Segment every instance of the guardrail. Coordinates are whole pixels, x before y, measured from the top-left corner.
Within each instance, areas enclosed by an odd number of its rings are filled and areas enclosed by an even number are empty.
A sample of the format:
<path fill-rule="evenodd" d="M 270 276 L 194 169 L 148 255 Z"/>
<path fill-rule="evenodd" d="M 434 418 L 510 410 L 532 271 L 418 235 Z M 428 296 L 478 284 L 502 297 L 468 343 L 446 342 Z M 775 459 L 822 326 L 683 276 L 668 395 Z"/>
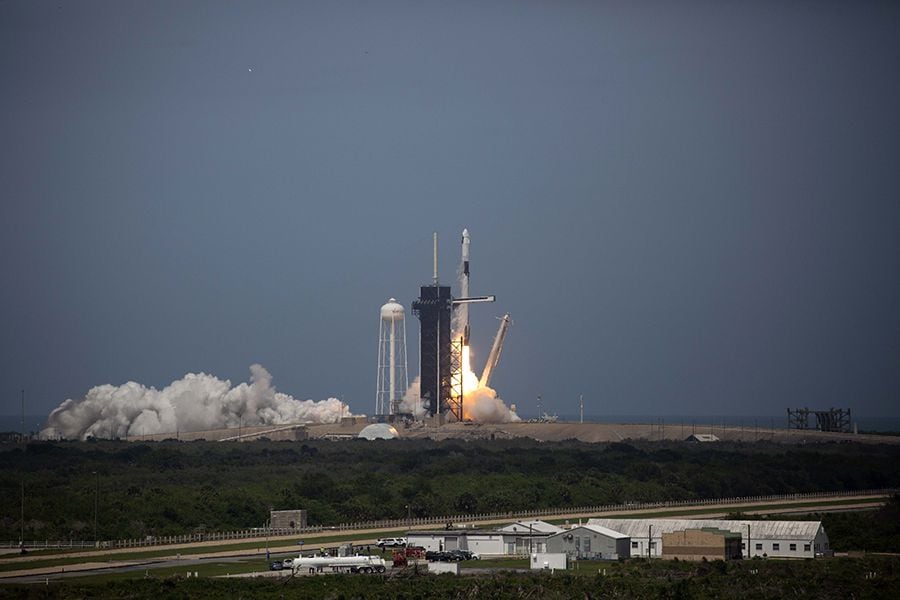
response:
<path fill-rule="evenodd" d="M 309 533 L 338 532 L 350 530 L 377 530 L 420 527 L 424 525 L 438 525 L 482 522 L 507 519 L 513 521 L 528 518 L 565 514 L 584 514 L 633 511 L 660 508 L 675 508 L 684 506 L 729 505 L 823 498 L 850 498 L 871 495 L 884 495 L 900 493 L 900 488 L 885 488 L 847 492 L 818 492 L 705 499 L 650 502 L 640 502 L 572 507 L 559 507 L 533 510 L 450 515 L 446 516 L 388 519 L 347 523 L 334 526 L 317 526 L 298 529 L 278 529 L 254 528 L 225 532 L 209 532 L 147 538 L 100 541 L 27 541 L 23 544 L 11 541 L 0 546 L 1 548 L 50 549 L 111 549 L 153 547 L 202 542 L 219 542 L 233 540 L 272 538 L 288 536 L 302 536 Z"/>

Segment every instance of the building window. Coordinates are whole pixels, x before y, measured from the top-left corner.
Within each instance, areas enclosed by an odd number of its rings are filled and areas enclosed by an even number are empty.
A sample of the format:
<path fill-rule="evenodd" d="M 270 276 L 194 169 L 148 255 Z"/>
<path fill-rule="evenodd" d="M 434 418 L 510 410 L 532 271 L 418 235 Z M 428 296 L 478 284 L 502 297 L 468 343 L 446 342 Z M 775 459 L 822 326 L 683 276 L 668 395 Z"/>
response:
<path fill-rule="evenodd" d="M 758 551 L 762 551 L 763 547 L 762 543 L 758 543 L 755 545 L 755 549 Z"/>
<path fill-rule="evenodd" d="M 637 549 L 638 547 L 638 542 L 634 541 L 632 541 L 631 544 L 631 548 L 633 549 Z"/>
<path fill-rule="evenodd" d="M 797 547 L 798 546 L 794 543 L 791 543 L 789 546 L 790 551 L 796 551 Z"/>
<path fill-rule="evenodd" d="M 654 550 L 656 547 L 656 543 L 651 541 L 649 544 L 649 548 L 652 550 Z"/>
<path fill-rule="evenodd" d="M 585 537 L 584 540 L 583 548 L 585 555 L 589 555 L 591 551 L 591 540 L 589 537 Z"/>
<path fill-rule="evenodd" d="M 742 546 L 741 544 L 742 550 L 746 550 L 746 543 L 742 542 Z"/>
<path fill-rule="evenodd" d="M 773 551 L 779 551 L 780 549 L 780 544 L 778 543 L 773 543 L 772 546 Z"/>
<path fill-rule="evenodd" d="M 804 544 L 804 551 L 809 552 L 811 549 L 811 545 L 809 544 Z"/>

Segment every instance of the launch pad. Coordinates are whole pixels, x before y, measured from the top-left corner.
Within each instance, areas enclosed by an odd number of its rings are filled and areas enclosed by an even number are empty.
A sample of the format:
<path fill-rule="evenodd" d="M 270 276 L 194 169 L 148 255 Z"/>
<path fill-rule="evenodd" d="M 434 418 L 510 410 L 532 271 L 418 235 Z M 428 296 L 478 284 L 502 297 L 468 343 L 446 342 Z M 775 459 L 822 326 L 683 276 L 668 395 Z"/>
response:
<path fill-rule="evenodd" d="M 431 284 L 421 286 L 419 298 L 412 303 L 412 309 L 420 321 L 420 398 L 432 416 L 440 415 L 458 421 L 464 421 L 464 399 L 463 352 L 469 341 L 468 305 L 473 303 L 494 302 L 496 297 L 492 295 L 486 296 L 469 297 L 469 233 L 464 229 L 462 237 L 462 274 L 460 284 L 461 297 L 453 299 L 450 286 L 441 286 L 438 281 L 437 256 L 437 233 L 433 238 L 433 275 Z M 454 310 L 458 310 L 457 333 L 453 329 L 452 318 Z"/>

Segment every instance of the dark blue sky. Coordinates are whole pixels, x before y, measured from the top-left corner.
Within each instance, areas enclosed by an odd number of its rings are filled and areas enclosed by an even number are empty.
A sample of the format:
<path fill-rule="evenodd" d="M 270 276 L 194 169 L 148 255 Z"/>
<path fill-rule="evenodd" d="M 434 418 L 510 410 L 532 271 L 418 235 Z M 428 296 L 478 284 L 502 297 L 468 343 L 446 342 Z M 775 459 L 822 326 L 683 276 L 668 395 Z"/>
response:
<path fill-rule="evenodd" d="M 430 276 L 430 231 L 440 232 L 442 279 L 454 278 L 462 227 L 472 231 L 472 292 L 498 294 L 498 304 L 472 308 L 475 361 L 482 364 L 502 311 L 515 319 L 494 384 L 503 398 L 531 413 L 539 393 L 550 412 L 575 413 L 579 392 L 596 414 L 781 414 L 786 406 L 849 407 L 858 415 L 900 415 L 900 4 L 894 2 L 40 2 L 0 2 L 0 265 L 4 279 L 0 303 L 0 412 L 15 413 L 24 387 L 33 412 L 43 412 L 97 384 L 136 381 L 159 388 L 189 372 L 202 371 L 245 382 L 251 362 L 267 366 L 278 389 L 301 399 L 342 395 L 356 412 L 373 412 L 379 306 L 391 295 L 407 305 Z M 417 373 L 417 322 L 409 321 L 410 373 Z"/>

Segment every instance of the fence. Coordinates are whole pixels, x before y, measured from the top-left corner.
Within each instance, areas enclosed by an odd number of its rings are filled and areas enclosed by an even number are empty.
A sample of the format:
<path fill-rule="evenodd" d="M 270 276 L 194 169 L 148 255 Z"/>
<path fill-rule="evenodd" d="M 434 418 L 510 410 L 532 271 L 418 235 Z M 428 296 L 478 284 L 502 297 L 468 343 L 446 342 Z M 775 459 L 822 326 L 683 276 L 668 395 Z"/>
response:
<path fill-rule="evenodd" d="M 849 498 L 872 495 L 886 495 L 900 492 L 900 488 L 879 489 L 844 492 L 819 492 L 693 500 L 650 502 L 640 502 L 574 507 L 561 507 L 535 510 L 469 514 L 401 519 L 389 519 L 346 523 L 334 526 L 317 526 L 298 529 L 268 529 L 264 527 L 225 532 L 211 532 L 106 541 L 27 541 L 23 544 L 25 549 L 62 549 L 95 548 L 111 549 L 162 546 L 202 542 L 218 542 L 234 540 L 273 538 L 327 532 L 341 532 L 351 530 L 384 530 L 396 528 L 410 528 L 426 526 L 504 520 L 514 521 L 526 518 L 567 515 L 585 515 L 615 512 L 628 512 L 658 508 L 675 508 L 685 506 L 730 505 L 824 498 Z M 0 547 L 17 548 L 21 546 L 19 542 L 10 542 Z"/>

